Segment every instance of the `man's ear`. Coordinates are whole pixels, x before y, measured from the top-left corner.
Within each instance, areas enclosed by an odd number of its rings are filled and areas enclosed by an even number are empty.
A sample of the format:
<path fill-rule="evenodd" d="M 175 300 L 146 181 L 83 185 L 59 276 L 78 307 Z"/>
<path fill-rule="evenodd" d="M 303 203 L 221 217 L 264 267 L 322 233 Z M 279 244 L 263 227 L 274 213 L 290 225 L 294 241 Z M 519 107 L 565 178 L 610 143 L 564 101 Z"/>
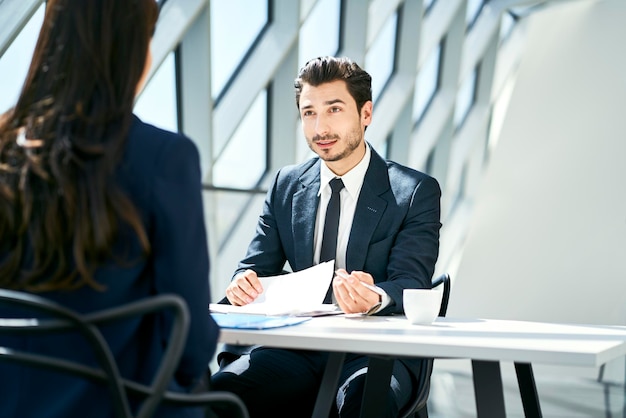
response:
<path fill-rule="evenodd" d="M 361 123 L 365 126 L 366 126 L 370 125 L 372 121 L 372 117 L 373 103 L 372 101 L 367 101 L 363 106 L 361 110 Z"/>

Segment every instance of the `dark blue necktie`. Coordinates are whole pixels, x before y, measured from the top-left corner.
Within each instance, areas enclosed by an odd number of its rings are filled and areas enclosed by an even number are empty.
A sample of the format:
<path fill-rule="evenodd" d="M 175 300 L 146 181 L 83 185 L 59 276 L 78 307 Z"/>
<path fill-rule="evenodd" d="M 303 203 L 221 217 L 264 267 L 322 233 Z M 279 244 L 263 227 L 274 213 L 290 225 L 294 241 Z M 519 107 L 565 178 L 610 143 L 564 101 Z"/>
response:
<path fill-rule="evenodd" d="M 332 192 L 327 208 L 323 233 L 320 256 L 320 263 L 332 260 L 336 258 L 336 254 L 338 231 L 340 212 L 340 191 L 345 187 L 341 179 L 342 178 L 335 178 L 329 182 Z M 330 303 L 332 299 L 332 284 L 328 290 L 324 303 Z"/>

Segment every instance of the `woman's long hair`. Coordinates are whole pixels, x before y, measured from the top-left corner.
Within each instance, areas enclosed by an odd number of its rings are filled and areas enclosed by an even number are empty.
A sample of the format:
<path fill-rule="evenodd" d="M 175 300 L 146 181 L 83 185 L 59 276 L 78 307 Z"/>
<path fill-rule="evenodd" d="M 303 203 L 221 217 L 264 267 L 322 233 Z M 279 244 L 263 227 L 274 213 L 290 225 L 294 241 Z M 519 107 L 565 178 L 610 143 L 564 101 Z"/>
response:
<path fill-rule="evenodd" d="M 38 291 L 76 288 L 87 285 L 97 289 L 103 288 L 94 278 L 95 269 L 114 256 L 113 249 L 122 229 L 133 231 L 146 255 L 149 251 L 149 243 L 139 213 L 115 182 L 115 169 L 121 157 L 132 118 L 132 111 L 137 87 L 143 75 L 148 50 L 158 15 L 158 6 L 154 0 L 50 0 L 25 83 L 15 106 L 0 118 L 0 287 Z"/>

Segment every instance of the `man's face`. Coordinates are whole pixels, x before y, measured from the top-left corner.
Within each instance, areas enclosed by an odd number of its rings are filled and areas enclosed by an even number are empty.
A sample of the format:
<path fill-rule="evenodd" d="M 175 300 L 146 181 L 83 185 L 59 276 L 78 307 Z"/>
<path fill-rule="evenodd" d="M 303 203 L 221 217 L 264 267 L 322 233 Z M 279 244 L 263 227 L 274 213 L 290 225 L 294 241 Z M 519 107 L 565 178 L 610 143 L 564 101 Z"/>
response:
<path fill-rule="evenodd" d="M 365 127 L 371 123 L 372 102 L 367 102 L 363 107 L 360 114 L 357 110 L 356 103 L 348 91 L 345 81 L 337 80 L 314 87 L 308 84 L 304 84 L 300 98 L 300 113 L 304 135 L 311 150 L 324 160 L 332 171 L 339 175 L 343 175 L 357 164 L 365 154 L 364 133 Z"/>

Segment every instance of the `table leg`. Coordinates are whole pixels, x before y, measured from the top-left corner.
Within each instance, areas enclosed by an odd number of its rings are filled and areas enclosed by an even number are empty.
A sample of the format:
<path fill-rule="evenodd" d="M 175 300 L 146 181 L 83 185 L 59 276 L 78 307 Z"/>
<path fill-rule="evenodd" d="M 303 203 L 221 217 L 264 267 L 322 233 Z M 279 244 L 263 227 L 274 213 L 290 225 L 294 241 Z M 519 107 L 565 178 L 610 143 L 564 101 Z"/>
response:
<path fill-rule="evenodd" d="M 329 355 L 318 393 L 312 417 L 315 418 L 327 418 L 330 413 L 331 407 L 336 397 L 338 381 L 342 368 L 346 354 L 338 352 L 331 352 Z"/>
<path fill-rule="evenodd" d="M 525 417 L 541 418 L 542 414 L 531 364 L 529 363 L 514 363 L 515 368 L 522 402 L 525 415 Z"/>
<path fill-rule="evenodd" d="M 387 404 L 388 390 L 390 383 L 395 359 L 375 356 L 370 356 L 368 366 L 368 371 L 366 377 L 365 386 L 360 417 L 363 418 L 377 418 L 385 415 Z"/>
<path fill-rule="evenodd" d="M 624 362 L 624 418 L 626 418 L 626 359 Z"/>
<path fill-rule="evenodd" d="M 501 418 L 506 416 L 504 401 L 504 396 L 502 380 L 499 363 L 495 361 L 472 360 L 473 379 L 477 412 L 478 418 Z"/>

